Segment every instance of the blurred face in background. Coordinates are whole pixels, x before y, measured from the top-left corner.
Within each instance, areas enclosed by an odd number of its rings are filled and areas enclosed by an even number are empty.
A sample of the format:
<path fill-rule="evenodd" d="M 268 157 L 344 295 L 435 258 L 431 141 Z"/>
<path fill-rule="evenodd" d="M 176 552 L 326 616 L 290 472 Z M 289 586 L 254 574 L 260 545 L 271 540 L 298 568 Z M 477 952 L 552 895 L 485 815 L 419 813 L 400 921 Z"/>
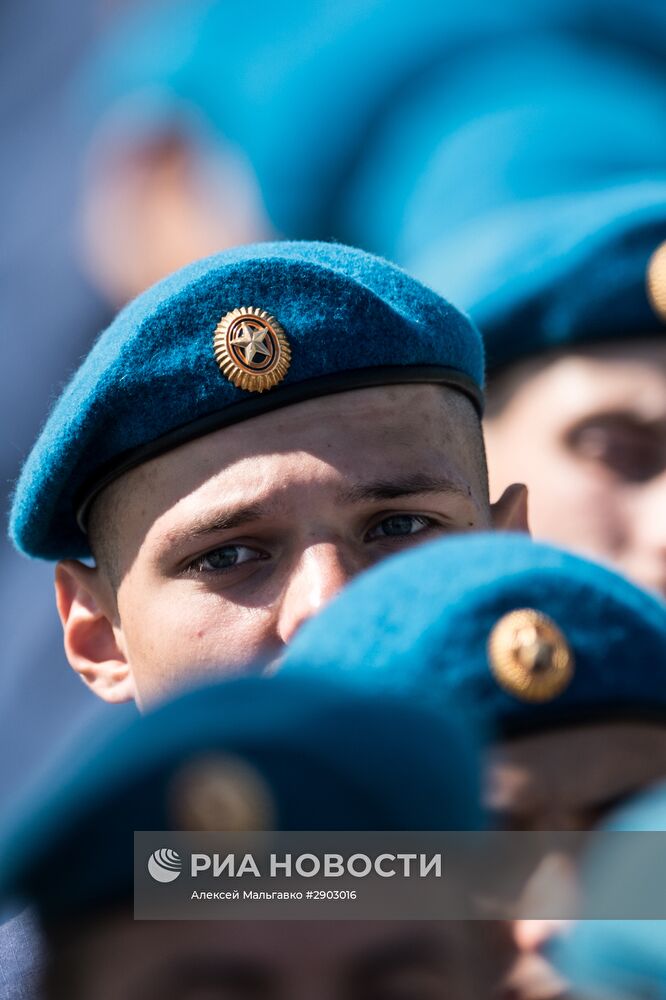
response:
<path fill-rule="evenodd" d="M 494 827 L 515 831 L 586 831 L 596 828 L 610 812 L 666 775 L 666 723 L 612 720 L 557 728 L 508 740 L 497 746 L 491 753 L 486 804 L 494 818 Z"/>
<path fill-rule="evenodd" d="M 517 479 L 528 485 L 530 496 L 530 527 L 535 537 L 556 543 L 612 565 L 644 587 L 666 596 L 666 340 L 636 339 L 528 360 L 503 373 L 490 385 L 488 412 L 485 429 L 492 492 Z"/>
<path fill-rule="evenodd" d="M 662 781 L 666 770 L 666 725 L 656 723 L 611 721 L 552 729 L 504 742 L 491 751 L 487 780 L 486 804 L 498 829 L 539 833 L 564 830 L 579 832 L 595 830 L 617 808 L 647 788 Z M 555 937 L 567 932 L 567 921 L 547 919 L 518 919 L 504 926 L 508 970 L 496 995 L 502 1000 L 552 1000 L 570 995 L 567 986 L 550 962 L 548 950 Z M 547 852 L 525 885 L 523 895 L 517 906 L 518 913 L 535 912 L 536 899 L 555 900 L 567 911 L 576 912 L 579 892 L 577 860 L 559 850 Z"/>
<path fill-rule="evenodd" d="M 162 278 L 191 262 L 233 246 L 274 238 L 274 231 L 265 213 L 263 201 L 252 167 L 240 151 L 219 141 L 214 143 L 178 130 L 150 132 L 112 120 L 103 124 L 89 152 L 81 205 L 82 263 L 94 284 L 111 304 L 118 307 Z"/>
<path fill-rule="evenodd" d="M 303 922 L 217 921 L 134 921 L 130 912 L 94 919 L 79 934 L 59 934 L 53 943 L 54 959 L 45 1000 L 92 1000 L 480 1000 L 489 994 L 490 955 L 481 961 L 475 951 L 473 922 L 319 921 Z"/>

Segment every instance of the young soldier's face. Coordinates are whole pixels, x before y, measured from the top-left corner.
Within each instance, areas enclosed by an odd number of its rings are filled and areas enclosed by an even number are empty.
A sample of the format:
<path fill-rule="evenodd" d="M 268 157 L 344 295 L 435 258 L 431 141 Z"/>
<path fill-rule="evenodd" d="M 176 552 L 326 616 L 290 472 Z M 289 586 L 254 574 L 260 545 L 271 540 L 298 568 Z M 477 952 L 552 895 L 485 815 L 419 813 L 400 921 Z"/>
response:
<path fill-rule="evenodd" d="M 666 342 L 657 339 L 605 345 L 515 367 L 497 386 L 500 395 L 506 390 L 507 402 L 485 422 L 491 487 L 517 480 L 527 483 L 530 493 L 530 525 L 534 535 L 613 564 L 643 586 L 666 596 Z M 493 413 L 494 392 L 491 388 L 489 411 Z"/>
<path fill-rule="evenodd" d="M 57 576 L 58 597 L 69 660 L 96 692 L 111 702 L 135 697 L 142 706 L 200 675 L 234 672 L 277 658 L 303 622 L 320 609 L 352 577 L 390 555 L 441 534 L 488 529 L 495 523 L 521 528 L 521 491 L 512 492 L 492 510 L 487 497 L 479 432 L 470 403 L 457 394 L 434 386 L 397 386 L 348 392 L 287 407 L 203 437 L 142 465 L 107 488 L 93 517 L 93 531 L 105 535 L 113 566 L 91 569 L 73 561 L 59 565 Z"/>
<path fill-rule="evenodd" d="M 666 724 L 608 722 L 557 729 L 507 742 L 492 751 L 488 779 L 487 804 L 495 819 L 495 825 L 506 830 L 542 832 L 565 830 L 584 831 L 595 829 L 617 807 L 649 786 L 662 781 L 666 772 Z M 550 920 L 517 920 L 506 937 L 507 952 L 513 953 L 513 962 L 498 994 L 500 1000 L 542 1000 L 570 995 L 566 985 L 547 959 L 547 947 L 555 936 L 567 932 L 563 922 Z M 526 899 L 538 891 L 577 902 L 578 884 L 575 860 L 558 854 L 545 858 L 526 887 Z"/>

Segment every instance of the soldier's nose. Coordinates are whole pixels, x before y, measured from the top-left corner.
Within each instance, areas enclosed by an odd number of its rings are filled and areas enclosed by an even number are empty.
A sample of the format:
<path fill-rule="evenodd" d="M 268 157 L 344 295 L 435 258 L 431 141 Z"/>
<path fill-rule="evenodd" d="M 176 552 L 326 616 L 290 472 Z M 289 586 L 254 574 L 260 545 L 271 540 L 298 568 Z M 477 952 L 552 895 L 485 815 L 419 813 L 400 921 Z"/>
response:
<path fill-rule="evenodd" d="M 345 564 L 338 546 L 333 543 L 323 543 L 307 548 L 290 578 L 282 600 L 278 625 L 279 636 L 283 643 L 288 644 L 302 625 L 321 610 L 349 580 L 353 574 Z"/>

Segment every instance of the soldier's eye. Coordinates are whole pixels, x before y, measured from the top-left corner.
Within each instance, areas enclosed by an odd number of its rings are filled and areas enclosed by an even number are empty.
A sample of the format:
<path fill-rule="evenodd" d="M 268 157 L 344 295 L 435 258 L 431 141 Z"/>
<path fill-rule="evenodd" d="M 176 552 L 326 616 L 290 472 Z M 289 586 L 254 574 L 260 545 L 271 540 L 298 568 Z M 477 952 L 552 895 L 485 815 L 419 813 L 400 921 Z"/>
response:
<path fill-rule="evenodd" d="M 236 544 L 230 544 L 212 550 L 197 558 L 189 567 L 194 571 L 202 573 L 209 572 L 219 572 L 231 569 L 248 562 L 262 560 L 268 558 L 265 553 L 247 546 Z"/>
<path fill-rule="evenodd" d="M 568 435 L 568 444 L 577 455 L 585 460 L 597 463 L 618 478 L 631 482 L 642 482 L 653 478 L 661 473 L 666 466 L 666 428 L 638 421 L 634 416 L 617 414 L 594 418 L 581 424 Z"/>
<path fill-rule="evenodd" d="M 384 538 L 402 537 L 415 534 L 425 530 L 434 524 L 432 519 L 423 515 L 405 514 L 401 513 L 389 516 L 383 519 L 367 533 L 366 540 L 373 540 Z"/>

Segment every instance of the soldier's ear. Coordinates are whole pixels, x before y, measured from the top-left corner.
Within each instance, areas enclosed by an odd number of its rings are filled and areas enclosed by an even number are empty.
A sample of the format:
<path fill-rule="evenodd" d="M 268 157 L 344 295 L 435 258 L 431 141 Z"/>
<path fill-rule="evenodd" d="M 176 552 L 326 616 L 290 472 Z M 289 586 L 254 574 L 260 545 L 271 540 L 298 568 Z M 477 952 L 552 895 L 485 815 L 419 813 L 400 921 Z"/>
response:
<path fill-rule="evenodd" d="M 63 628 L 65 652 L 70 665 L 94 693 L 105 701 L 112 703 L 127 702 L 135 697 L 134 681 L 123 646 L 122 632 L 118 621 L 114 594 L 110 584 L 101 571 L 74 560 L 67 560 L 57 563 L 55 575 L 56 603 Z"/>
<path fill-rule="evenodd" d="M 527 487 L 522 484 L 513 484 L 506 488 L 499 499 L 491 505 L 491 516 L 494 530 L 515 531 L 530 534 L 528 519 L 528 494 Z"/>

